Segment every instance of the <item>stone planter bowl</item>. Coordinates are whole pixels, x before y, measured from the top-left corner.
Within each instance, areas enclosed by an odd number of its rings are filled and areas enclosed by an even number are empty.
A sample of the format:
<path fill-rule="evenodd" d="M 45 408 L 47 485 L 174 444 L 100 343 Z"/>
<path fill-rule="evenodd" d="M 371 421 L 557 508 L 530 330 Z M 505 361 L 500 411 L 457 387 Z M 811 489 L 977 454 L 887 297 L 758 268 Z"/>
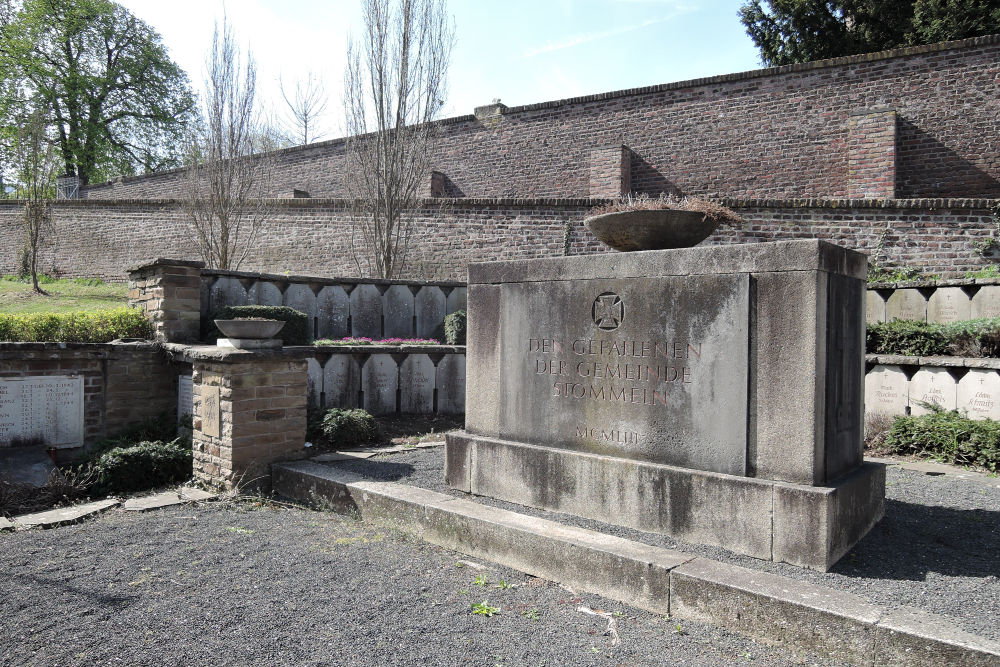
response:
<path fill-rule="evenodd" d="M 705 218 L 702 212 L 667 209 L 616 212 L 590 217 L 585 220 L 586 225 L 597 238 L 610 247 L 619 251 L 633 251 L 681 248 L 694 246 L 710 236 L 719 223 Z"/>
<path fill-rule="evenodd" d="M 240 320 L 213 320 L 216 326 L 222 334 L 228 338 L 243 339 L 271 339 L 284 327 L 285 322 L 281 320 L 264 319 L 260 320 Z"/>

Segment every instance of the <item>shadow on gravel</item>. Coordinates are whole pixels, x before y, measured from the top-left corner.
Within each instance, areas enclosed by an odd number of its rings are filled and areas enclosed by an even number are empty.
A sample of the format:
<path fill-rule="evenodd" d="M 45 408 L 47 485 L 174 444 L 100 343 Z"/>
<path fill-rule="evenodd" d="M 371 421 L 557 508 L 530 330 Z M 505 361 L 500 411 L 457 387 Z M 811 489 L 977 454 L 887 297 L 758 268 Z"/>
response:
<path fill-rule="evenodd" d="M 1000 551 L 1000 513 L 980 509 L 964 510 L 910 503 L 887 499 L 885 518 L 850 552 L 835 565 L 831 572 L 856 578 L 924 580 L 929 572 L 953 576 L 976 577 L 1000 576 L 1000 562 L 996 556 Z"/>
<path fill-rule="evenodd" d="M 80 598 L 86 598 L 103 607 L 118 609 L 123 609 L 139 601 L 139 595 L 114 595 L 98 594 L 93 591 L 69 584 L 65 581 L 54 580 L 29 574 L 21 575 L 15 574 L 10 576 L 10 580 L 19 579 L 34 590 L 39 591 L 49 589 L 54 598 L 65 598 L 67 594 Z"/>

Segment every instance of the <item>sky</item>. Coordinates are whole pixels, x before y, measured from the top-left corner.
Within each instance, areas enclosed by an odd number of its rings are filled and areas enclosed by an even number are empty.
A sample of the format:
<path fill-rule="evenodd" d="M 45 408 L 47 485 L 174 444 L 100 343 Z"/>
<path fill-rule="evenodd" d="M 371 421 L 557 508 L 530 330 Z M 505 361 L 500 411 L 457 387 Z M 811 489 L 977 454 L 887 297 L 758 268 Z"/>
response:
<path fill-rule="evenodd" d="M 759 54 L 737 18 L 738 0 L 449 0 L 448 9 L 454 18 L 456 37 L 448 78 L 448 95 L 443 117 L 464 115 L 495 100 L 514 106 L 761 68 Z M 286 111 L 279 87 L 279 79 L 289 91 L 310 72 L 323 81 L 329 100 L 326 117 L 321 120 L 322 140 L 343 136 L 341 101 L 348 35 L 362 33 L 360 0 L 116 0 L 159 31 L 174 61 L 189 73 L 195 91 L 203 88 L 205 55 L 211 43 L 213 25 L 225 15 L 243 45 L 249 48 L 257 60 L 260 96 L 278 117 Z"/>

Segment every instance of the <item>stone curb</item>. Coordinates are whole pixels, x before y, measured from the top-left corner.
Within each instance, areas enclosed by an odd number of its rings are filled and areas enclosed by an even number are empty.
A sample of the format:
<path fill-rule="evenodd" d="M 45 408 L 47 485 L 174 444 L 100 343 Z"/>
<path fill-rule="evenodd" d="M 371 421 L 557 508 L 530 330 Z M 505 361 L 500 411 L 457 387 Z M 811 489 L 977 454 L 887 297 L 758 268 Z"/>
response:
<path fill-rule="evenodd" d="M 51 528 L 76 523 L 88 517 L 118 506 L 121 500 L 113 498 L 70 506 L 31 514 L 21 515 L 13 518 L 13 523 L 16 528 Z"/>
<path fill-rule="evenodd" d="M 371 481 L 351 472 L 306 460 L 272 466 L 273 492 L 289 498 L 344 511 L 358 511 L 364 520 L 389 524 L 415 534 L 428 542 L 659 614 L 714 624 L 796 652 L 818 653 L 857 665 L 1000 665 L 1000 644 L 959 630 L 947 619 L 909 608 L 889 609 L 876 606 L 856 595 L 763 572 L 752 570 L 484 505 L 432 491 L 395 482 Z"/>

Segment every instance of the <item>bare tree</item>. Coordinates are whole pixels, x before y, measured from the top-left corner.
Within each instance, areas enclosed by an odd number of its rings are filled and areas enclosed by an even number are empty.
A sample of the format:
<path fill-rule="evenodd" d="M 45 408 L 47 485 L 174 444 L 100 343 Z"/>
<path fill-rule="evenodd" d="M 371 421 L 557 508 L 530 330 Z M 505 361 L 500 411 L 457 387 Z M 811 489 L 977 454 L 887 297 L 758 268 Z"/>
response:
<path fill-rule="evenodd" d="M 31 278 L 33 289 L 40 294 L 45 294 L 38 284 L 38 251 L 52 230 L 52 201 L 55 193 L 55 179 L 57 160 L 54 144 L 48 133 L 49 121 L 42 109 L 35 108 L 27 111 L 20 120 L 19 125 L 8 149 L 15 183 L 15 196 L 25 201 L 22 219 L 24 231 L 24 244 L 23 249 L 27 271 Z"/>
<path fill-rule="evenodd" d="M 284 81 L 279 78 L 279 85 L 283 99 L 287 106 L 291 119 L 289 124 L 293 126 L 293 137 L 303 145 L 320 138 L 323 133 L 318 124 L 318 120 L 326 110 L 328 99 L 323 82 L 310 71 L 307 75 L 305 81 L 296 82 L 294 90 L 290 96 L 285 88 Z"/>
<path fill-rule="evenodd" d="M 403 268 L 413 217 L 419 203 L 418 188 L 429 175 L 428 143 L 434 128 L 431 122 L 443 108 L 446 85 L 445 78 L 454 39 L 454 30 L 446 12 L 445 0 L 363 0 L 364 39 L 360 45 L 350 41 L 345 79 L 345 106 L 347 149 L 351 163 L 346 180 L 347 193 L 354 202 L 351 246 L 359 271 L 382 278 L 395 278 Z"/>
<path fill-rule="evenodd" d="M 215 26 L 211 50 L 206 61 L 207 72 L 200 129 L 192 142 L 186 208 L 204 260 L 210 268 L 238 270 L 253 248 L 256 236 L 272 209 L 265 197 L 269 192 L 272 176 L 272 159 L 264 151 L 272 134 L 263 120 L 256 98 L 256 63 L 249 51 L 242 54 L 230 25 L 224 20 L 221 27 Z"/>

